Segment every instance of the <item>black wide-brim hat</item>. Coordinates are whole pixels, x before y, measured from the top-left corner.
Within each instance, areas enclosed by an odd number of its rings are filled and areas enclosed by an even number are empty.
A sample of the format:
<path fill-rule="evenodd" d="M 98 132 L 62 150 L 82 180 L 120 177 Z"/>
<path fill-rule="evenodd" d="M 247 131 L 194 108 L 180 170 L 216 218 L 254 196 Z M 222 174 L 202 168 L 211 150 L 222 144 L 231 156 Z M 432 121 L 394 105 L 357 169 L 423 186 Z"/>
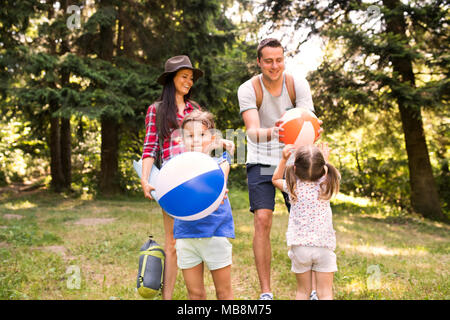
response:
<path fill-rule="evenodd" d="M 157 82 L 163 85 L 166 83 L 167 77 L 170 74 L 178 71 L 181 69 L 189 69 L 193 71 L 194 82 L 196 82 L 198 78 L 202 77 L 204 73 L 203 71 L 199 69 L 193 68 L 192 64 L 188 56 L 184 55 L 175 56 L 168 59 L 165 64 L 165 68 L 164 72 L 158 77 Z"/>

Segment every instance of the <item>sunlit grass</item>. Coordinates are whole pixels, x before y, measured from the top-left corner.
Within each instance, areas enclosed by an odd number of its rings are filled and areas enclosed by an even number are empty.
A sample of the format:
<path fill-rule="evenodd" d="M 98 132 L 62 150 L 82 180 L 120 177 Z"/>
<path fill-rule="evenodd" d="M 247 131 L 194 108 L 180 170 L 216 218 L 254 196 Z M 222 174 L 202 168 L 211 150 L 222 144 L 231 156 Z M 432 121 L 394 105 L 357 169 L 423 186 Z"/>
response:
<path fill-rule="evenodd" d="M 13 203 L 6 203 L 4 206 L 6 209 L 13 210 L 27 209 L 34 208 L 37 206 L 36 204 L 29 201 L 30 200 L 26 200 L 24 201 L 20 201 Z"/>
<path fill-rule="evenodd" d="M 424 256 L 428 254 L 427 249 L 415 248 L 389 248 L 382 246 L 357 245 L 353 245 L 341 244 L 340 247 L 361 253 L 361 254 L 377 256 L 409 256 L 407 257 L 416 256 Z"/>
<path fill-rule="evenodd" d="M 371 199 L 367 198 L 351 196 L 352 195 L 346 195 L 342 193 L 340 193 L 333 199 L 333 203 L 339 204 L 340 203 L 347 203 L 355 205 L 361 207 L 366 207 L 370 206 L 375 205 Z"/>

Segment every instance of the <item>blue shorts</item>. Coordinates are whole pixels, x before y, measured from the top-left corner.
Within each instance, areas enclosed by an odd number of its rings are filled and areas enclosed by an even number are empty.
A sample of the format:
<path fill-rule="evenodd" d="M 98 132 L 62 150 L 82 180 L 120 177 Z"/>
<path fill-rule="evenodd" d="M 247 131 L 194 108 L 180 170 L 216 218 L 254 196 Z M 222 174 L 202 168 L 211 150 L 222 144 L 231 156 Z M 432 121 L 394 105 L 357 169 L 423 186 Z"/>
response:
<path fill-rule="evenodd" d="M 268 209 L 273 211 L 275 207 L 275 193 L 276 189 L 272 182 L 272 178 L 275 168 L 274 166 L 259 164 L 246 164 L 249 196 L 250 207 L 250 211 L 254 213 L 257 209 Z M 290 205 L 288 195 L 284 192 L 282 192 L 287 209 L 290 210 Z"/>

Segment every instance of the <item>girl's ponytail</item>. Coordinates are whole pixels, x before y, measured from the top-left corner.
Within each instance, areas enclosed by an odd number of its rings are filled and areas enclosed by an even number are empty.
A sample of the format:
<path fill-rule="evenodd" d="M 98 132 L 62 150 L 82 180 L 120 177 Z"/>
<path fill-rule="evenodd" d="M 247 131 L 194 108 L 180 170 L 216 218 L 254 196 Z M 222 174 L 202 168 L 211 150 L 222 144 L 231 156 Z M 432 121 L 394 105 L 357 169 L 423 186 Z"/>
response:
<path fill-rule="evenodd" d="M 285 175 L 288 192 L 291 198 L 292 203 L 297 201 L 296 191 L 295 193 L 297 182 L 297 178 L 295 174 L 294 167 L 294 165 L 290 165 L 286 167 Z"/>
<path fill-rule="evenodd" d="M 319 195 L 319 198 L 323 200 L 327 200 L 331 199 L 332 196 L 337 194 L 339 191 L 339 186 L 341 177 L 339 172 L 332 164 L 326 163 L 327 171 L 327 173 L 325 181 L 321 183 L 321 191 Z"/>

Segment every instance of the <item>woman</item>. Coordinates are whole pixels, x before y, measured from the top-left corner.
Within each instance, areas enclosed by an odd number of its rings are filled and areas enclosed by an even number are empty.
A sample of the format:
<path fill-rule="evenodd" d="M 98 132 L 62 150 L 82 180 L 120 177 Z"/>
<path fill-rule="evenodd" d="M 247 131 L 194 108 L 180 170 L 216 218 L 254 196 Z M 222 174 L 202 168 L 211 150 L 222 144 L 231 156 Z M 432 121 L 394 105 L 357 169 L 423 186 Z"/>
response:
<path fill-rule="evenodd" d="M 155 188 L 147 183 L 155 158 L 159 156 L 162 164 L 176 155 L 184 151 L 184 147 L 180 136 L 179 138 L 171 136 L 174 130 L 178 129 L 185 116 L 191 112 L 196 108 L 199 108 L 198 104 L 190 100 L 190 90 L 196 80 L 203 75 L 203 71 L 193 68 L 191 62 L 186 55 L 172 57 L 165 62 L 165 71 L 160 76 L 157 81 L 164 86 L 162 92 L 160 99 L 149 107 L 147 113 L 145 122 L 146 126 L 146 135 L 143 148 L 141 185 L 146 198 L 153 199 L 150 193 Z M 164 300 L 171 300 L 172 296 L 177 274 L 177 260 L 175 246 L 175 241 L 173 237 L 173 228 L 174 220 L 167 213 L 163 211 L 165 238 L 164 250 L 166 255 L 165 262 L 163 286 L 162 294 Z"/>

